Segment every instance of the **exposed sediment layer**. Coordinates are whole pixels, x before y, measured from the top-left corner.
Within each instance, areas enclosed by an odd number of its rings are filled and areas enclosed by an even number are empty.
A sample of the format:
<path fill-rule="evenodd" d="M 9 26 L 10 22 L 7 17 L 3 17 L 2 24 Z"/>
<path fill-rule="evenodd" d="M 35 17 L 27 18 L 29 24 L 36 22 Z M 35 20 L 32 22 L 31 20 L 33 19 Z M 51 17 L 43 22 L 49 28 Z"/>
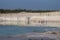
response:
<path fill-rule="evenodd" d="M 60 12 L 53 12 L 41 13 L 30 13 L 26 12 L 23 12 L 19 13 L 13 13 L 9 14 L 11 13 L 7 14 L 0 14 L 0 25 L 13 25 L 26 26 L 47 26 L 60 27 Z"/>

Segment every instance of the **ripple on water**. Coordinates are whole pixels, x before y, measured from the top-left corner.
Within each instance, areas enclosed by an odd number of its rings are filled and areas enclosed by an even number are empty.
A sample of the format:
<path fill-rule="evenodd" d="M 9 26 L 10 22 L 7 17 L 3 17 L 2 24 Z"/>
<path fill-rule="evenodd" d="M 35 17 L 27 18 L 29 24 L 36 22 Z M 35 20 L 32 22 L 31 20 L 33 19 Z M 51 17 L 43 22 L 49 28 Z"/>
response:
<path fill-rule="evenodd" d="M 60 31 L 60 28 L 52 27 L 54 28 L 50 27 L 26 27 L 14 26 L 6 26 L 8 25 L 4 26 L 1 25 L 0 28 L 0 35 L 11 35 L 22 34 L 32 32 L 39 32 L 52 31 Z"/>

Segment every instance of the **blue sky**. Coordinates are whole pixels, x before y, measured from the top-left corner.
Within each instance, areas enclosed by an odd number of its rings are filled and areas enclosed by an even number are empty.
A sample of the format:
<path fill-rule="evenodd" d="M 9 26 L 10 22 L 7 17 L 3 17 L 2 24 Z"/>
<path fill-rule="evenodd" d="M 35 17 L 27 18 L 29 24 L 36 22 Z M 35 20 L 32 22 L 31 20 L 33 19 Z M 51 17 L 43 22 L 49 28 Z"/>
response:
<path fill-rule="evenodd" d="M 60 0 L 0 0 L 0 8 L 7 9 L 19 9 L 17 8 L 26 9 L 39 9 L 37 10 L 42 9 L 53 9 L 60 10 Z"/>

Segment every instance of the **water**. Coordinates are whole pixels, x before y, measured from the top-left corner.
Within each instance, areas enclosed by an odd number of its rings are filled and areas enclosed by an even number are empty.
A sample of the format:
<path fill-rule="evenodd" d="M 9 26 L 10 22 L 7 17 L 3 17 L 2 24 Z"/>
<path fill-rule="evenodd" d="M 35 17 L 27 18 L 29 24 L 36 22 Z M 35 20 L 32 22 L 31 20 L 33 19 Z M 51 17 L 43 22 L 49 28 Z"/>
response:
<path fill-rule="evenodd" d="M 53 27 L 26 27 L 14 26 L 4 26 L 0 25 L 0 35 L 10 35 L 23 34 L 33 32 L 39 32 L 52 31 L 60 31 L 60 28 L 55 28 L 57 27 L 53 28 L 55 27 L 51 28 Z"/>

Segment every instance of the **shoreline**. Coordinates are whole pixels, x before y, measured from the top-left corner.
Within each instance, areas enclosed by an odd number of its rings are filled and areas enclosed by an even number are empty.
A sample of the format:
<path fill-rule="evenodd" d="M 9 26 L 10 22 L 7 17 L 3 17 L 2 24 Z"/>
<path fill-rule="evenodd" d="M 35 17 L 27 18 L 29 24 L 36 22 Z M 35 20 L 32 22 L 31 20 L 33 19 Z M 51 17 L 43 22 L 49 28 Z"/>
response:
<path fill-rule="evenodd" d="M 42 25 L 36 26 L 38 25 L 34 26 L 30 25 L 23 25 L 25 26 L 19 25 L 0 25 L 0 27 L 3 26 L 8 26 L 12 27 L 10 26 L 17 27 L 47 27 L 52 28 L 50 27 L 55 28 L 60 28 L 60 26 L 48 26 L 44 25 L 46 26 Z"/>
<path fill-rule="evenodd" d="M 43 39 L 47 40 L 48 39 L 49 40 L 60 40 L 60 32 L 55 32 L 47 31 L 49 32 L 39 33 L 35 33 L 37 32 L 23 34 L 19 35 L 21 34 L 15 35 L 10 36 L 12 35 L 9 36 L 3 36 L 1 37 L 0 35 L 0 39 L 3 40 L 19 40 L 17 39 L 22 40 L 33 39 L 37 39 L 38 40 Z M 47 39 L 46 39 L 46 38 L 47 38 Z"/>

